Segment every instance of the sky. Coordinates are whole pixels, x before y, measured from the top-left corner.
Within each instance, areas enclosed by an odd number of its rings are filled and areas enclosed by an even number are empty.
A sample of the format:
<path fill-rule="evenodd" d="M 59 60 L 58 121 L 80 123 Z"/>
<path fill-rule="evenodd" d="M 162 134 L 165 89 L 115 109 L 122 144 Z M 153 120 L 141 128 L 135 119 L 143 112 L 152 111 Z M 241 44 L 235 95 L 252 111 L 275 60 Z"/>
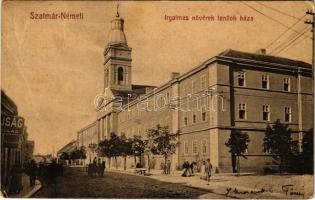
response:
<path fill-rule="evenodd" d="M 78 130 L 91 123 L 96 119 L 96 113 L 94 105 L 94 98 L 103 90 L 103 51 L 107 44 L 110 25 L 110 21 L 116 16 L 116 1 L 104 1 L 36 1 L 5 1 L 2 6 L 1 87 L 17 103 L 19 115 L 24 117 L 28 130 L 30 139 L 35 141 L 35 153 L 47 154 L 57 150 L 67 143 L 76 138 Z M 300 22 L 296 23 L 313 4 L 309 2 L 247 2 L 248 6 L 240 2 L 225 2 L 211 1 L 191 2 L 187 1 L 181 2 L 167 1 L 147 2 L 122 1 L 119 5 L 120 16 L 125 19 L 125 32 L 128 44 L 132 49 L 132 84 L 160 85 L 169 80 L 171 72 L 177 72 L 184 73 L 223 51 L 229 49 L 251 52 L 267 47 L 267 55 L 280 45 L 289 46 L 277 55 L 312 63 L 312 34 L 309 30 L 300 38 L 298 32 L 304 32 L 309 25 L 303 23 L 305 19 L 312 19 L 306 15 Z M 179 20 L 170 22 L 165 19 L 165 15 L 170 16 L 178 15 L 191 17 L 196 15 L 231 16 L 246 16 L 253 17 L 254 21 L 183 21 Z M 74 13 L 83 13 L 83 20 L 36 20 L 30 19 L 30 12 L 39 13 L 65 12 Z M 294 24 L 296 24 L 292 29 L 285 31 Z M 289 42 L 298 37 L 293 43 Z M 279 40 L 273 41 L 282 35 Z"/>

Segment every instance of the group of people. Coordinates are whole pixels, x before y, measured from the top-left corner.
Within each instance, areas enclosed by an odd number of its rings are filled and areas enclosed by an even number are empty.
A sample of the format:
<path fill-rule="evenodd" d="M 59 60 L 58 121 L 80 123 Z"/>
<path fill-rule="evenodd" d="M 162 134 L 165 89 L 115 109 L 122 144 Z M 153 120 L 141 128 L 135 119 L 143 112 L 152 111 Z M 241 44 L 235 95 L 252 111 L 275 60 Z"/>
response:
<path fill-rule="evenodd" d="M 62 165 L 57 163 L 55 159 L 50 163 L 46 163 L 42 162 L 36 163 L 35 160 L 31 160 L 25 167 L 25 171 L 28 176 L 29 176 L 30 184 L 31 187 L 35 186 L 35 183 L 36 179 L 37 179 L 43 183 L 41 184 L 48 185 L 52 185 L 50 184 L 56 185 L 56 178 L 59 176 L 63 175 L 63 167 Z"/>
<path fill-rule="evenodd" d="M 190 164 L 187 160 L 184 160 L 184 162 L 182 165 L 183 172 L 181 176 L 185 177 L 194 176 L 194 173 L 197 167 L 197 170 L 202 172 L 204 175 L 201 177 L 209 182 L 210 180 L 212 169 L 212 165 L 210 161 L 210 159 L 206 159 L 197 163 L 196 161 L 192 161 Z M 170 174 L 171 168 L 171 161 L 169 160 L 167 160 L 165 164 L 163 162 L 161 166 L 161 167 L 163 170 L 163 174 Z"/>
<path fill-rule="evenodd" d="M 16 163 L 12 168 L 10 173 L 11 177 L 9 185 L 9 193 L 12 194 L 16 194 L 20 193 L 21 190 L 23 190 L 22 179 L 22 174 L 24 173 L 28 175 L 29 177 L 29 183 L 30 187 L 34 187 L 35 185 L 36 179 L 38 179 L 42 184 L 47 185 L 56 184 L 56 177 L 57 177 L 63 174 L 63 169 L 62 165 L 56 163 L 56 160 L 54 160 L 50 163 L 45 163 L 41 162 L 40 161 L 38 165 L 33 159 L 21 165 L 20 163 Z"/>
<path fill-rule="evenodd" d="M 185 160 L 182 166 L 183 170 L 182 176 L 186 177 L 189 176 L 194 175 L 194 169 L 196 165 L 197 167 L 197 163 L 194 161 L 190 163 L 186 160 Z M 212 163 L 211 165 L 210 159 L 205 160 L 207 161 L 202 161 L 203 169 L 204 170 L 202 170 L 205 176 L 205 179 L 209 182 L 210 180 L 212 168 Z"/>
<path fill-rule="evenodd" d="M 98 162 L 95 157 L 93 161 L 93 162 L 88 165 L 87 164 L 87 168 L 88 176 L 95 176 L 97 175 L 102 177 L 103 175 L 104 177 L 104 173 L 106 166 L 106 165 L 105 161 L 100 162 L 102 161 L 99 159 L 98 158 Z"/>
<path fill-rule="evenodd" d="M 182 166 L 182 167 L 184 170 L 182 176 L 186 177 L 192 175 L 194 175 L 194 167 L 195 167 L 197 163 L 195 162 L 190 163 L 186 160 L 185 160 Z"/>

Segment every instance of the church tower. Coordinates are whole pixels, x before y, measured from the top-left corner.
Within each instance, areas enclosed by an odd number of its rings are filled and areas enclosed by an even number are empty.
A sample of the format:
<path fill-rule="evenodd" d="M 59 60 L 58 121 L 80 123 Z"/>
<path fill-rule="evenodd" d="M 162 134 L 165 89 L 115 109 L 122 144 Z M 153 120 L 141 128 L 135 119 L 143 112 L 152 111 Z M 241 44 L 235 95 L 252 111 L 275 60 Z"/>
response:
<path fill-rule="evenodd" d="M 124 31 L 124 20 L 120 16 L 118 10 L 118 4 L 117 6 L 117 13 L 116 18 L 111 21 L 111 28 L 109 34 L 109 38 L 107 46 L 105 47 L 104 56 L 104 91 L 106 87 L 107 88 L 112 90 L 125 91 L 131 91 L 131 51 L 132 49 L 128 46 L 126 38 Z"/>

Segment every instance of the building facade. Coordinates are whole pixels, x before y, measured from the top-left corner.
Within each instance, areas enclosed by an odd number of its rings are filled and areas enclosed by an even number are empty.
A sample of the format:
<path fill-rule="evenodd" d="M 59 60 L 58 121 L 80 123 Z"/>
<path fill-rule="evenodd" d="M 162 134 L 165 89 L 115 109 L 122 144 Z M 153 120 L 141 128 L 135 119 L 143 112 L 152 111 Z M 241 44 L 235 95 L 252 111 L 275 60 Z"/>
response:
<path fill-rule="evenodd" d="M 131 80 L 132 74 L 132 49 L 128 46 L 124 30 L 124 20 L 118 15 L 111 22 L 111 30 L 109 40 L 104 52 L 104 85 L 103 96 L 98 98 L 97 113 L 96 121 L 78 132 L 78 144 L 87 146 L 91 143 L 97 144 L 111 133 L 124 134 L 128 137 L 135 135 L 140 135 L 145 139 L 147 130 L 158 125 L 167 126 L 172 133 L 179 132 L 179 146 L 176 153 L 171 158 L 173 170 L 182 164 L 184 160 L 193 161 L 198 161 L 210 158 L 213 166 L 219 172 L 231 172 L 231 156 L 225 144 L 229 137 L 232 130 L 238 130 L 248 133 L 250 141 L 247 153 L 248 159 L 241 160 L 242 169 L 249 171 L 260 171 L 266 166 L 273 164 L 270 155 L 263 153 L 262 141 L 267 124 L 273 124 L 276 120 L 289 125 L 294 134 L 294 139 L 301 141 L 302 133 L 313 127 L 313 97 L 312 66 L 307 63 L 290 59 L 266 55 L 265 52 L 250 53 L 231 50 L 227 50 L 208 60 L 184 74 L 172 73 L 168 82 L 159 87 L 140 85 L 133 85 Z M 161 159 L 157 157 L 155 162 L 155 168 L 159 168 Z M 128 166 L 132 167 L 131 161 Z"/>
<path fill-rule="evenodd" d="M 22 143 L 21 150 L 21 162 L 23 163 L 27 163 L 32 159 L 33 159 L 34 148 L 35 146 L 35 142 L 31 140 L 26 140 Z"/>
<path fill-rule="evenodd" d="M 32 158 L 34 146 L 34 141 L 27 140 L 28 136 L 27 128 L 24 124 L 24 119 L 18 113 L 18 108 L 15 102 L 1 89 L 1 188 L 4 190 L 9 191 L 10 187 L 10 183 L 12 176 L 12 168 L 16 165 L 22 166 L 26 162 L 31 158 Z"/>

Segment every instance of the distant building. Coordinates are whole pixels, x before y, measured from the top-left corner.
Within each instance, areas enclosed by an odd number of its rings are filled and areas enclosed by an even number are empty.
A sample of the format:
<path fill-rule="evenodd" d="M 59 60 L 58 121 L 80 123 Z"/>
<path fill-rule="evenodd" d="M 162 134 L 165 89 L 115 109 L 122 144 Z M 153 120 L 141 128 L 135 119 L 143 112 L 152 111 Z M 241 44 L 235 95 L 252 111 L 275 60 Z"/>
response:
<path fill-rule="evenodd" d="M 57 152 L 57 157 L 59 160 L 62 156 L 62 154 L 67 154 L 69 157 L 71 153 L 77 149 L 77 140 L 72 140 L 72 141 L 68 143 L 59 150 Z M 70 162 L 69 164 L 71 164 Z"/>
<path fill-rule="evenodd" d="M 38 155 L 33 155 L 33 159 L 34 159 L 36 163 L 42 162 L 43 164 L 45 161 L 45 156 L 43 155 L 36 154 Z"/>
<path fill-rule="evenodd" d="M 141 135 L 145 138 L 146 130 L 157 125 L 168 126 L 171 132 L 180 132 L 179 140 L 180 144 L 175 155 L 171 157 L 173 170 L 177 166 L 182 164 L 184 159 L 191 162 L 210 158 L 213 166 L 220 172 L 232 172 L 229 149 L 224 145 L 233 129 L 248 133 L 250 138 L 249 148 L 247 152 L 248 160 L 241 160 L 243 171 L 261 171 L 265 166 L 272 165 L 270 155 L 264 154 L 262 144 L 266 125 L 271 124 L 278 119 L 283 123 L 288 124 L 293 131 L 295 139 L 301 141 L 302 133 L 313 127 L 312 66 L 305 62 L 267 55 L 262 51 L 255 53 L 227 50 L 207 60 L 184 74 L 172 73 L 169 81 L 157 88 L 150 86 L 133 85 L 131 80 L 132 74 L 132 49 L 128 46 L 124 30 L 124 20 L 118 16 L 111 21 L 111 30 L 109 40 L 104 52 L 104 91 L 105 97 L 99 102 L 96 121 L 78 131 L 78 145 L 87 146 L 91 143 L 97 143 L 113 132 L 131 137 L 135 135 Z M 158 157 L 155 161 L 155 168 L 159 168 L 162 161 Z M 128 168 L 133 164 L 130 160 Z"/>

